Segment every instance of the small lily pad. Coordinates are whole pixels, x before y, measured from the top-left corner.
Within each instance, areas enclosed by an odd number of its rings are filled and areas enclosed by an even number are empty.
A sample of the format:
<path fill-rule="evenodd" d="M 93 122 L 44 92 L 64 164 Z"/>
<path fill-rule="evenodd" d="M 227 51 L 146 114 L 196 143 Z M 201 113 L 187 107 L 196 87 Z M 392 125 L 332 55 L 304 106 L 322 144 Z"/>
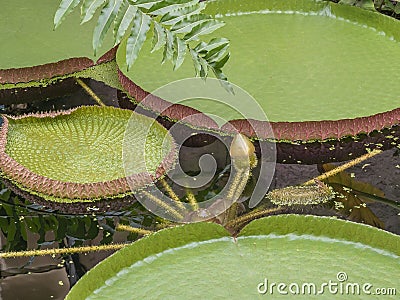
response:
<path fill-rule="evenodd" d="M 279 215 L 253 221 L 243 229 L 237 238 L 233 238 L 219 225 L 211 223 L 196 223 L 163 230 L 137 241 L 114 254 L 89 271 L 71 290 L 66 299 L 187 299 L 191 298 L 204 299 L 252 299 L 266 295 L 275 296 L 280 294 L 276 286 L 281 283 L 285 284 L 284 292 L 305 299 L 316 295 L 323 289 L 322 295 L 335 295 L 325 285 L 330 281 L 338 287 L 343 286 L 347 298 L 358 298 L 368 292 L 374 293 L 375 288 L 399 288 L 398 277 L 400 266 L 400 237 L 384 231 L 364 225 L 326 217 L 291 215 Z M 345 291 L 355 285 L 360 285 L 360 294 Z M 368 291 L 362 290 L 368 283 L 372 286 Z M 302 293 L 303 286 L 308 289 Z"/>
<path fill-rule="evenodd" d="M 26 115 L 18 117 L 3 116 L 3 124 L 0 134 L 0 167 L 1 175 L 22 189 L 45 199 L 60 202 L 72 202 L 91 201 L 103 198 L 122 197 L 149 184 L 172 166 L 175 158 L 175 144 L 168 131 L 153 119 L 130 111 L 112 107 L 87 106 L 61 112 Z M 126 154 L 123 162 L 123 146 Z"/>

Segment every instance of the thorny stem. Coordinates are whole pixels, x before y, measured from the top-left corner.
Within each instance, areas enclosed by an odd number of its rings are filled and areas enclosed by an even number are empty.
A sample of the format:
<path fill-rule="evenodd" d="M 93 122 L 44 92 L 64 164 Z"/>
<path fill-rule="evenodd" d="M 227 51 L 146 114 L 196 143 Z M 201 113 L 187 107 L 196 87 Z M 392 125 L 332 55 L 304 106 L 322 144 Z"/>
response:
<path fill-rule="evenodd" d="M 174 192 L 172 188 L 163 177 L 162 179 L 161 177 L 160 181 L 163 187 L 169 196 L 176 204 L 180 209 L 185 210 L 185 206 L 183 204 L 180 200 L 176 193 Z"/>
<path fill-rule="evenodd" d="M 269 214 L 277 212 L 282 210 L 282 208 L 280 207 L 274 207 L 272 208 L 265 209 L 258 211 L 252 211 L 246 214 L 234 219 L 229 221 L 225 226 L 229 228 L 233 228 L 233 227 L 241 225 L 243 223 L 262 217 Z"/>
<path fill-rule="evenodd" d="M 86 93 L 92 97 L 100 106 L 106 106 L 99 97 L 95 94 L 93 90 L 80 79 L 79 78 L 75 78 L 76 82 L 84 89 Z"/>
<path fill-rule="evenodd" d="M 6 258 L 27 257 L 36 256 L 55 255 L 66 254 L 81 253 L 99 251 L 111 251 L 118 250 L 124 247 L 129 244 L 108 244 L 110 245 L 88 246 L 77 247 L 63 248 L 46 249 L 36 250 L 30 250 L 14 252 L 6 252 L 0 253 L 0 258 Z"/>
<path fill-rule="evenodd" d="M 343 171 L 364 161 L 382 152 L 382 150 L 380 150 L 376 149 L 366 154 L 352 160 L 327 172 L 324 173 L 302 184 L 305 185 L 310 185 L 315 184 L 316 181 L 322 181 Z"/>
<path fill-rule="evenodd" d="M 188 189 L 186 189 L 186 198 L 190 205 L 193 211 L 197 211 L 199 208 L 199 206 L 197 201 L 192 191 Z"/>
<path fill-rule="evenodd" d="M 125 231 L 139 234 L 140 235 L 148 235 L 154 232 L 155 231 L 147 230 L 142 228 L 138 228 L 126 225 L 120 224 L 118 224 L 115 229 L 118 231 Z"/>
<path fill-rule="evenodd" d="M 143 191 L 143 194 L 147 196 L 150 200 L 154 202 L 159 206 L 165 209 L 166 213 L 167 212 L 175 218 L 179 220 L 181 220 L 183 219 L 183 215 L 169 205 L 163 201 L 159 199 L 150 193 L 146 191 Z"/>

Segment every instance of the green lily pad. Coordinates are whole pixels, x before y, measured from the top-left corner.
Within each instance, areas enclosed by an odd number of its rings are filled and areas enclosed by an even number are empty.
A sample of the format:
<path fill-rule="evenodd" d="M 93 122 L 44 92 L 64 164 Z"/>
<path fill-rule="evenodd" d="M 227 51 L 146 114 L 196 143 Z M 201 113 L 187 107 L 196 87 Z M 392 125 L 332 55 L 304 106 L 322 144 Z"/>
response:
<path fill-rule="evenodd" d="M 95 24 L 93 20 L 83 26 L 79 25 L 80 16 L 78 10 L 74 12 L 55 30 L 53 23 L 54 15 L 61 1 L 50 0 L 30 1 L 15 0 L 3 3 L 0 13 L 0 38 L 1 42 L 0 47 L 0 83 L 11 83 L 26 82 L 74 72 L 89 67 L 104 54 L 113 47 L 112 37 L 109 33 L 96 57 L 92 48 L 92 37 Z"/>
<path fill-rule="evenodd" d="M 48 200 L 60 202 L 74 202 L 91 201 L 102 198 L 122 197 L 151 183 L 152 179 L 160 176 L 173 165 L 175 157 L 175 147 L 173 139 L 166 129 L 150 118 L 127 110 L 110 107 L 88 106 L 62 112 L 27 115 L 19 117 L 3 116 L 3 124 L 0 134 L 0 174 L 24 190 Z M 124 148 L 125 158 L 121 157 Z"/>
<path fill-rule="evenodd" d="M 346 283 L 350 292 L 344 298 L 361 298 L 358 294 L 351 294 L 351 287 L 359 284 L 361 288 L 360 295 L 375 292 L 375 288 L 399 288 L 398 277 L 400 266 L 400 237 L 378 229 L 364 225 L 325 217 L 290 215 L 280 215 L 254 221 L 244 228 L 238 238 L 233 238 L 219 225 L 211 223 L 196 223 L 163 230 L 137 241 L 114 254 L 89 271 L 72 289 L 66 299 L 201 299 L 252 299 L 267 295 L 278 296 L 277 283 L 287 284 L 284 290 L 288 294 L 293 294 L 302 299 L 308 299 L 323 288 L 323 295 L 333 295 L 325 284 L 331 282 L 346 291 Z M 372 285 L 366 293 L 362 289 L 367 284 Z M 304 283 L 306 290 L 301 294 Z M 311 292 L 307 292 L 310 285 Z"/>
<path fill-rule="evenodd" d="M 265 112 L 272 123 L 276 139 L 303 140 L 335 138 L 369 132 L 398 124 L 400 120 L 400 87 L 387 78 L 398 78 L 395 58 L 400 51 L 400 22 L 378 13 L 349 6 L 339 5 L 325 1 L 303 0 L 257 0 L 246 3 L 240 0 L 220 0 L 209 2 L 205 11 L 222 19 L 227 24 L 211 35 L 229 37 L 231 57 L 224 69 L 229 81 L 249 92 Z M 134 83 L 122 82 L 127 90 L 137 89 L 151 93 L 167 83 L 194 76 L 192 61 L 188 57 L 181 68 L 176 71 L 167 63 L 161 65 L 162 51 L 149 55 L 151 44 L 147 42 L 134 65 L 128 72 L 125 63 L 125 47 L 122 43 L 117 52 L 117 61 L 123 77 L 130 79 Z M 185 100 L 184 104 L 206 113 L 213 114 L 226 120 L 243 119 L 241 113 L 245 113 L 246 119 L 257 119 L 259 106 L 246 107 L 246 111 L 235 111 L 226 104 L 200 99 Z M 226 92 L 226 101 L 235 108 L 239 107 L 239 100 Z M 172 103 L 176 100 L 159 94 Z M 237 127 L 243 127 L 244 123 L 236 122 Z"/>

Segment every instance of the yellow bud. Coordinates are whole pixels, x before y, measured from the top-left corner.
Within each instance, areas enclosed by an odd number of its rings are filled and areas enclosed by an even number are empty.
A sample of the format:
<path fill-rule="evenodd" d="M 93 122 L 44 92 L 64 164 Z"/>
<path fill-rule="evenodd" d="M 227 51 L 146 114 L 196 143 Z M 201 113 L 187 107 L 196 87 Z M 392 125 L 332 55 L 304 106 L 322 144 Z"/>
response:
<path fill-rule="evenodd" d="M 230 154 L 232 158 L 237 159 L 248 159 L 253 155 L 254 155 L 255 150 L 254 146 L 251 142 L 245 135 L 241 134 L 237 134 L 234 138 L 231 144 L 230 149 Z"/>

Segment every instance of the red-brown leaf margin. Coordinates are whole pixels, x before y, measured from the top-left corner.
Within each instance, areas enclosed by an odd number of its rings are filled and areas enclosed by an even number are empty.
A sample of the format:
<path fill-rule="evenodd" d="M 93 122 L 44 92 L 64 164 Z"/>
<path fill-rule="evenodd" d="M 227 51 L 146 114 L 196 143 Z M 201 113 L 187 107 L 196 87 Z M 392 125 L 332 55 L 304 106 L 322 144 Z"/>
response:
<path fill-rule="evenodd" d="M 60 115 L 68 115 L 80 108 L 80 106 L 69 110 L 54 112 L 30 114 L 15 117 L 3 115 L 3 123 L 0 132 L 0 167 L 1 175 L 18 185 L 22 185 L 22 188 L 42 195 L 46 195 L 61 199 L 77 200 L 75 202 L 85 201 L 89 201 L 128 195 L 149 185 L 161 177 L 175 165 L 177 155 L 176 154 L 177 148 L 174 142 L 172 144 L 171 149 L 160 165 L 156 170 L 155 175 L 146 172 L 135 174 L 127 177 L 101 182 L 86 183 L 64 182 L 36 174 L 12 158 L 6 153 L 7 135 L 9 127 L 9 122 L 8 118 L 16 119 L 28 117 L 32 117 L 41 118 L 50 117 L 54 118 Z"/>

